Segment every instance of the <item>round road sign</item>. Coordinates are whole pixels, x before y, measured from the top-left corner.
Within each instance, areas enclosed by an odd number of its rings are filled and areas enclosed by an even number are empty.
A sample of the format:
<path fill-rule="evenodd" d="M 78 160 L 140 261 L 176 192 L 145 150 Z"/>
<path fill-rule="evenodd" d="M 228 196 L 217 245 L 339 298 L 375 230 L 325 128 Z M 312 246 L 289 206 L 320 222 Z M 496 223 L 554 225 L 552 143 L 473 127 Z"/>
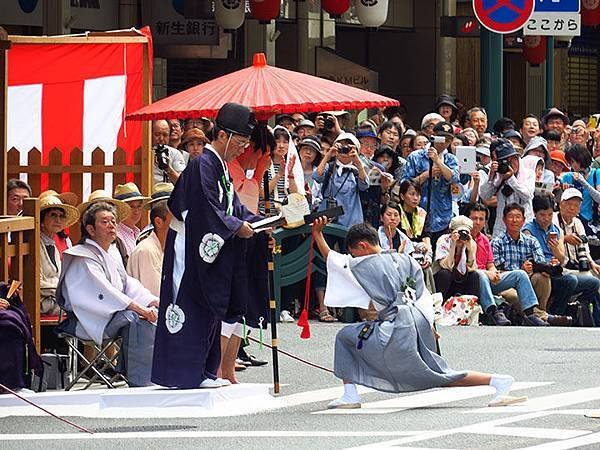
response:
<path fill-rule="evenodd" d="M 497 33 L 506 34 L 514 32 L 520 29 L 527 23 L 534 11 L 535 4 L 534 0 L 473 0 L 473 9 L 477 18 L 482 25 L 489 30 Z"/>

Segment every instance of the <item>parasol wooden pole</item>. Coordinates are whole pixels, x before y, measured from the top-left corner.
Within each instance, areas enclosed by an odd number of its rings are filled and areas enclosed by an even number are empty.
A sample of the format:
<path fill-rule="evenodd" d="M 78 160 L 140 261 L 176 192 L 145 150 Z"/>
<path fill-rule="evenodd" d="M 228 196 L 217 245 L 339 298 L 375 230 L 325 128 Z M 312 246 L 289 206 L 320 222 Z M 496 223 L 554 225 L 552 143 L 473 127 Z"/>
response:
<path fill-rule="evenodd" d="M 279 370 L 278 359 L 278 344 L 277 333 L 276 300 L 274 297 L 274 264 L 273 253 L 271 249 L 268 249 L 268 297 L 270 314 L 272 358 L 273 370 L 274 393 L 277 394 L 280 392 Z M 270 200 L 269 183 L 269 172 L 265 171 L 263 178 L 263 187 L 265 215 L 266 216 L 270 215 L 271 204 Z"/>

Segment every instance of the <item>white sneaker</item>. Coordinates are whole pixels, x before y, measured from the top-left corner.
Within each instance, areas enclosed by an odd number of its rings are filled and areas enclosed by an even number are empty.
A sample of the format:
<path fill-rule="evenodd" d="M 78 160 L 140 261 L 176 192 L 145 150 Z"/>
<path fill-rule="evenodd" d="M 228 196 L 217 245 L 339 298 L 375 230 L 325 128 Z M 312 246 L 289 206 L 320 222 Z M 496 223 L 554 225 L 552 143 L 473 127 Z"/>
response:
<path fill-rule="evenodd" d="M 360 409 L 361 407 L 361 403 L 359 402 L 349 402 L 342 397 L 342 398 L 337 399 L 332 401 L 328 404 L 327 409 Z"/>
<path fill-rule="evenodd" d="M 218 379 L 214 380 L 215 382 L 220 383 L 221 386 L 230 386 L 232 384 L 229 380 L 221 378 L 216 378 Z"/>
<path fill-rule="evenodd" d="M 291 323 L 295 322 L 295 320 L 288 310 L 282 310 L 280 314 L 280 318 L 281 322 L 287 323 Z"/>
<path fill-rule="evenodd" d="M 199 388 L 204 389 L 210 389 L 219 388 L 225 385 L 218 381 L 221 379 L 214 380 L 207 378 L 200 383 Z"/>
<path fill-rule="evenodd" d="M 526 396 L 516 396 L 504 395 L 502 396 L 497 396 L 492 399 L 488 404 L 489 407 L 493 407 L 506 406 L 526 402 L 529 398 Z"/>

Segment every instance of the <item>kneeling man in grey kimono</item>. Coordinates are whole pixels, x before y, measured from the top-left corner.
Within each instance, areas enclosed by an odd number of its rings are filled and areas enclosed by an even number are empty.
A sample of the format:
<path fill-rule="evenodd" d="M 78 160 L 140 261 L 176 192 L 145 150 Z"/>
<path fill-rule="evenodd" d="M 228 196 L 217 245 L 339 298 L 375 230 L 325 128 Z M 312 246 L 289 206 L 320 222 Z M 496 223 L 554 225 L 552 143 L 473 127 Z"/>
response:
<path fill-rule="evenodd" d="M 328 277 L 325 304 L 332 307 L 357 307 L 367 309 L 371 300 L 378 311 L 377 321 L 349 325 L 340 330 L 336 336 L 334 369 L 335 375 L 344 381 L 344 395 L 330 403 L 327 408 L 361 408 L 361 402 L 355 385 L 363 385 L 380 391 L 397 393 L 429 389 L 437 387 L 490 385 L 497 391 L 489 406 L 496 406 L 511 404 L 525 401 L 527 397 L 514 397 L 508 395 L 514 381 L 513 377 L 506 375 L 497 375 L 468 371 L 460 372 L 450 369 L 444 359 L 436 353 L 436 346 L 431 297 L 424 284 L 422 271 L 418 263 L 408 255 L 391 251 L 382 251 L 376 230 L 367 224 L 356 224 L 349 229 L 346 238 L 347 247 L 352 255 L 343 255 L 331 250 L 325 240 L 322 231 L 328 220 L 322 217 L 313 224 L 313 231 L 318 248 L 327 262 Z"/>
<path fill-rule="evenodd" d="M 82 221 L 83 242 L 65 251 L 61 276 L 57 289 L 57 301 L 66 312 L 68 319 L 60 325 L 61 329 L 81 339 L 93 340 L 99 346 L 108 338 L 123 337 L 116 371 L 127 375 L 129 386 L 146 386 L 152 384 L 150 380 L 151 372 L 157 310 L 159 299 L 153 295 L 134 278 L 127 275 L 122 265 L 118 264 L 108 252 L 110 246 L 116 238 L 116 225 L 122 213 L 111 204 L 101 202 L 92 204 L 83 214 Z"/>

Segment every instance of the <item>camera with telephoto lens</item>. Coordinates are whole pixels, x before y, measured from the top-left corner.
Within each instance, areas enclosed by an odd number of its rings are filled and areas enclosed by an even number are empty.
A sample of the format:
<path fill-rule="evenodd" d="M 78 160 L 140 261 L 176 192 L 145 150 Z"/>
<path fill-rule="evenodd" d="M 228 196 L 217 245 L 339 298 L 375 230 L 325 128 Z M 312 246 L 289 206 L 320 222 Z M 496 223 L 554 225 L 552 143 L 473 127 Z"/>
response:
<path fill-rule="evenodd" d="M 458 232 L 459 236 L 459 240 L 464 241 L 468 241 L 470 237 L 470 235 L 468 231 L 466 230 L 459 230 Z"/>
<path fill-rule="evenodd" d="M 588 241 L 586 236 L 581 236 L 577 235 L 582 242 L 577 248 L 578 270 L 583 272 L 591 270 L 590 261 L 588 257 L 587 250 L 585 245 Z"/>
<path fill-rule="evenodd" d="M 498 161 L 498 164 L 497 173 L 499 173 L 503 175 L 507 173 L 508 173 L 511 168 L 509 164 L 506 160 L 500 160 L 502 161 Z"/>
<path fill-rule="evenodd" d="M 352 149 L 348 146 L 344 146 L 340 148 L 339 153 L 342 154 L 349 154 L 351 150 Z"/>
<path fill-rule="evenodd" d="M 167 147 L 163 144 L 157 144 L 154 148 L 156 164 L 159 169 L 165 171 L 168 169 L 169 163 L 169 152 Z"/>

